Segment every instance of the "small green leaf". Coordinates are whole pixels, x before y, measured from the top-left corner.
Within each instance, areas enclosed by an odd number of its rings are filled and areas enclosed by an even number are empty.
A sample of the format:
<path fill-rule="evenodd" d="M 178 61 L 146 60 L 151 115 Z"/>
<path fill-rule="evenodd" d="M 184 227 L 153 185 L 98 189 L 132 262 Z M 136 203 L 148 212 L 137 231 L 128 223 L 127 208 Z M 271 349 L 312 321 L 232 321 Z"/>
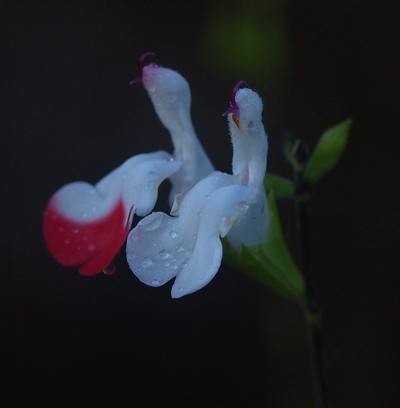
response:
<path fill-rule="evenodd" d="M 295 193 L 295 189 L 294 184 L 291 180 L 271 173 L 266 173 L 264 180 L 264 186 L 267 191 L 274 190 L 274 192 L 276 199 L 281 199 L 285 198 L 294 197 Z"/>
<path fill-rule="evenodd" d="M 230 245 L 227 239 L 223 239 L 224 251 L 224 260 L 237 269 L 246 273 L 273 290 L 285 297 L 292 298 L 297 298 L 303 295 L 305 290 L 305 282 L 303 277 L 292 257 L 287 247 L 283 236 L 273 190 L 269 190 L 268 197 L 270 220 L 269 238 L 268 242 L 250 246 L 246 246 L 242 245 L 242 253 L 239 255 Z"/>
<path fill-rule="evenodd" d="M 348 119 L 325 131 L 322 135 L 308 163 L 305 173 L 306 178 L 311 182 L 315 182 L 322 178 L 325 174 L 333 168 L 339 160 L 346 146 L 348 140 L 350 128 L 352 123 L 352 119 Z"/>

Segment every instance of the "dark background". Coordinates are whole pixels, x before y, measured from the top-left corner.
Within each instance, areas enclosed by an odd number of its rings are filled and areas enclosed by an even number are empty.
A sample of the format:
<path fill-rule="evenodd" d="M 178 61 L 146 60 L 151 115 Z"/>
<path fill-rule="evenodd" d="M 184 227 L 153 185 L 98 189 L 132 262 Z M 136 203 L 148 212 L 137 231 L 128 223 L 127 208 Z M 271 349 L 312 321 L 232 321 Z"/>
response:
<path fill-rule="evenodd" d="M 158 290 L 144 286 L 130 272 L 122 253 L 116 258 L 117 272 L 112 276 L 81 277 L 76 270 L 61 268 L 48 254 L 41 235 L 42 213 L 50 196 L 65 183 L 82 179 L 94 183 L 133 154 L 160 149 L 172 150 L 168 135 L 159 123 L 145 91 L 139 86 L 130 87 L 128 82 L 138 75 L 137 59 L 145 51 L 155 51 L 161 64 L 180 71 L 191 84 L 193 119 L 197 132 L 216 167 L 229 172 L 231 151 L 225 120 L 220 115 L 227 108 L 232 87 L 242 77 L 259 92 L 265 101 L 264 122 L 270 139 L 269 171 L 291 176 L 281 151 L 283 132 L 287 129 L 313 146 L 323 130 L 351 116 L 354 120 L 349 146 L 336 169 L 312 190 L 312 268 L 316 273 L 330 365 L 332 396 L 336 407 L 398 407 L 398 250 L 399 120 L 399 14 L 397 1 L 292 1 L 283 2 L 129 1 L 0 1 L 1 58 L 0 85 L 1 110 L 0 289 L 1 407 L 171 407 L 312 407 L 305 329 L 301 312 L 295 303 L 282 299 L 237 271 L 224 267 L 205 289 L 176 301 L 170 298 L 170 284 Z M 267 30 L 276 22 L 280 48 L 236 65 L 220 49 L 210 28 L 219 5 L 226 23 L 232 21 L 227 50 L 234 56 L 246 50 L 236 29 L 237 19 L 251 9 Z M 282 217 L 289 243 L 296 254 L 295 223 L 291 203 L 282 203 Z M 262 76 L 259 67 L 275 59 L 279 62 Z M 161 194 L 165 201 L 166 187 Z"/>

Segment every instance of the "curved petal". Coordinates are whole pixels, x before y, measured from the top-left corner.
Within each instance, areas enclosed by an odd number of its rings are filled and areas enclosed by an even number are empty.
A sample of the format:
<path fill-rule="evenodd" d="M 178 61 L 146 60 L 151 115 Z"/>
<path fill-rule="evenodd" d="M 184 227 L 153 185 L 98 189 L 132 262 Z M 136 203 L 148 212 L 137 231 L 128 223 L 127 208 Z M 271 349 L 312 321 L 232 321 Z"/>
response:
<path fill-rule="evenodd" d="M 45 211 L 43 229 L 44 237 L 49 250 L 56 260 L 65 266 L 75 266 L 82 265 L 79 272 L 85 275 L 93 275 L 106 270 L 127 237 L 133 214 L 147 215 L 153 208 L 157 198 L 157 190 L 161 182 L 179 169 L 182 163 L 172 160 L 171 156 L 162 151 L 152 153 L 135 156 L 131 158 L 101 180 L 94 186 L 85 182 L 76 182 L 68 184 L 56 192 L 50 200 Z"/>
<path fill-rule="evenodd" d="M 268 201 L 264 187 L 262 185 L 258 190 L 246 214 L 241 218 L 237 222 L 232 228 L 227 235 L 227 239 L 239 254 L 241 253 L 242 245 L 250 246 L 253 245 L 268 241 L 269 221 Z"/>
<path fill-rule="evenodd" d="M 144 283 L 151 286 L 160 286 L 176 276 L 176 280 L 172 288 L 172 297 L 180 297 L 193 292 L 205 286 L 215 275 L 219 268 L 222 257 L 222 247 L 218 236 L 225 236 L 238 219 L 245 214 L 256 192 L 254 188 L 240 185 L 232 184 L 233 177 L 219 172 L 214 172 L 177 198 L 179 202 L 174 213 L 178 216 L 172 217 L 162 213 L 154 213 L 141 220 L 129 235 L 127 243 L 127 260 L 134 274 Z"/>
<path fill-rule="evenodd" d="M 191 95 L 189 86 L 185 78 L 183 78 L 178 72 L 153 64 L 142 67 L 142 82 L 149 95 L 158 116 L 160 120 L 170 133 L 174 148 L 174 159 L 184 162 L 182 168 L 170 178 L 173 185 L 170 195 L 170 202 L 172 202 L 175 194 L 178 194 L 215 170 L 211 162 L 198 139 L 193 126 L 190 113 L 191 101 Z"/>
<path fill-rule="evenodd" d="M 110 264 L 125 240 L 129 231 L 129 218 L 123 201 L 119 200 L 108 214 L 90 222 L 79 221 L 66 217 L 60 210 L 60 204 L 64 195 L 76 196 L 76 190 L 87 191 L 89 202 L 93 198 L 91 193 L 93 189 L 91 185 L 79 182 L 70 184 L 62 188 L 50 201 L 45 211 L 43 229 L 44 237 L 50 252 L 57 261 L 64 266 L 74 266 L 83 265 L 78 271 L 84 275 L 93 275 L 105 270 Z"/>

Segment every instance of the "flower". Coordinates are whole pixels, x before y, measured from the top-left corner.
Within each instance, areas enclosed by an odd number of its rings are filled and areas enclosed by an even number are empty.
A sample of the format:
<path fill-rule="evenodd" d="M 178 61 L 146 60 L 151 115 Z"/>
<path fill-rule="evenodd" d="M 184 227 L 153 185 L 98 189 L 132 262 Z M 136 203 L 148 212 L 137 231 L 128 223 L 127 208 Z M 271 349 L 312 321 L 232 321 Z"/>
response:
<path fill-rule="evenodd" d="M 75 182 L 64 186 L 53 195 L 45 209 L 43 229 L 45 241 L 50 252 L 57 261 L 65 266 L 81 266 L 79 272 L 84 275 L 92 275 L 102 272 L 111 273 L 115 270 L 110 264 L 127 237 L 134 213 L 144 216 L 151 212 L 157 199 L 157 190 L 161 182 L 169 177 L 172 183 L 171 203 L 175 194 L 182 191 L 213 171 L 213 167 L 196 136 L 190 117 L 190 108 L 191 98 L 188 83 L 179 73 L 152 63 L 148 65 L 143 64 L 145 58 L 154 53 L 145 53 L 139 59 L 140 77 L 131 82 L 142 82 L 149 94 L 159 119 L 169 131 L 175 148 L 173 156 L 162 151 L 134 156 L 101 180 L 94 186 L 84 182 Z"/>
<path fill-rule="evenodd" d="M 257 93 L 249 89 L 239 89 L 241 81 L 233 90 L 230 110 L 226 111 L 234 151 L 232 165 L 234 174 L 230 175 L 216 171 L 210 174 L 188 189 L 176 196 L 170 216 L 160 212 L 153 213 L 141 220 L 128 236 L 127 245 L 127 260 L 134 274 L 145 284 L 157 287 L 176 277 L 171 293 L 172 297 L 177 298 L 201 289 L 214 277 L 218 270 L 222 259 L 222 245 L 219 238 L 226 236 L 239 253 L 243 244 L 249 245 L 267 240 L 268 222 L 268 209 L 263 184 L 268 146 L 267 139 L 262 122 L 262 102 Z"/>
<path fill-rule="evenodd" d="M 51 198 L 44 213 L 43 234 L 48 248 L 53 257 L 64 266 L 80 266 L 79 272 L 83 275 L 93 275 L 103 271 L 111 273 L 115 270 L 109 266 L 127 237 L 134 213 L 143 216 L 149 214 L 156 202 L 160 183 L 179 169 L 181 165 L 179 161 L 174 161 L 168 153 L 161 151 L 133 156 L 94 185 L 80 181 L 67 184 L 57 191 Z"/>

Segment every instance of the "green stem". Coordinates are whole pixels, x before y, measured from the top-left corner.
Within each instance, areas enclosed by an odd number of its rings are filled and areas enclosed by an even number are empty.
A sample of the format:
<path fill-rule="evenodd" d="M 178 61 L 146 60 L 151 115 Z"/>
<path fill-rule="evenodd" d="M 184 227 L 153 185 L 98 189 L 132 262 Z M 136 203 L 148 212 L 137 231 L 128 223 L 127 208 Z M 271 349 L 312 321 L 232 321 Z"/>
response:
<path fill-rule="evenodd" d="M 310 225 L 309 220 L 309 183 L 304 178 L 303 171 L 295 172 L 295 180 L 297 203 L 297 211 L 299 235 L 301 249 L 302 267 L 306 283 L 306 295 L 304 301 L 300 302 L 305 317 L 308 329 L 308 340 L 311 370 L 311 378 L 316 408 L 328 408 L 332 406 L 328 391 L 327 373 L 324 356 L 323 340 L 321 322 L 321 316 L 316 296 L 316 290 L 314 278 L 309 263 L 309 229 Z"/>

